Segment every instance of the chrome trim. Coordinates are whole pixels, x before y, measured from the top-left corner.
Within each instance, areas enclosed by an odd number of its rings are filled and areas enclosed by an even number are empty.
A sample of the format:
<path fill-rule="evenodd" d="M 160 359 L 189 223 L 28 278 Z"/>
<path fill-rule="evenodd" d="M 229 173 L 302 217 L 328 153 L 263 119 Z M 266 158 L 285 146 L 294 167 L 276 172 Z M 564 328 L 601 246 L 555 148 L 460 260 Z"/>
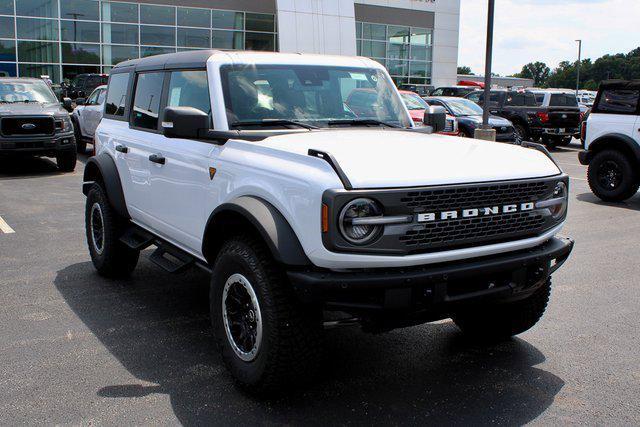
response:
<path fill-rule="evenodd" d="M 400 224 L 409 223 L 413 221 L 413 216 L 407 215 L 402 216 L 390 216 L 386 217 L 382 216 L 374 217 L 367 217 L 361 218 L 345 219 L 345 222 L 351 225 L 385 225 Z"/>

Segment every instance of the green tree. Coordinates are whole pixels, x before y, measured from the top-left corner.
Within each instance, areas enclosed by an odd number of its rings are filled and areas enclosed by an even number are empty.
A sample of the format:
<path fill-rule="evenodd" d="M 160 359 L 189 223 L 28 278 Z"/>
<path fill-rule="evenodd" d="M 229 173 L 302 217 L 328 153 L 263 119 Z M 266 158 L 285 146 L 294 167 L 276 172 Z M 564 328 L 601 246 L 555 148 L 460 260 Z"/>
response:
<path fill-rule="evenodd" d="M 467 66 L 458 66 L 457 70 L 457 74 L 462 75 L 474 75 L 471 68 Z"/>
<path fill-rule="evenodd" d="M 527 64 L 523 67 L 521 72 L 514 77 L 527 78 L 534 80 L 534 85 L 540 87 L 545 85 L 551 73 L 551 69 L 543 62 L 538 61 L 536 62 Z"/>

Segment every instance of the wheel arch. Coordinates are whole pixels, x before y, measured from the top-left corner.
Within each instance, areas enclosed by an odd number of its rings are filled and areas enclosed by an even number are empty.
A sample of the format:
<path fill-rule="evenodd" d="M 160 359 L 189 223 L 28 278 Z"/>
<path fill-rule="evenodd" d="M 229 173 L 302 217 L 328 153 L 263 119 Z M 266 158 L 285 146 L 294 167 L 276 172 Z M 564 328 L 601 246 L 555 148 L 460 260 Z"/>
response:
<path fill-rule="evenodd" d="M 630 158 L 634 163 L 636 167 L 640 166 L 640 144 L 627 135 L 621 134 L 608 134 L 595 139 L 589 146 L 589 150 L 593 156 L 602 151 L 608 149 L 614 149 L 622 152 Z"/>
<path fill-rule="evenodd" d="M 298 238 L 289 223 L 279 210 L 268 202 L 260 198 L 251 196 L 241 196 L 230 202 L 221 205 L 212 212 L 207 222 L 203 238 L 202 252 L 206 259 L 212 264 L 226 239 L 235 234 L 240 230 L 254 234 L 265 242 L 275 260 L 282 264 L 293 266 L 307 266 L 312 264 L 306 255 Z"/>
<path fill-rule="evenodd" d="M 107 194 L 107 198 L 112 206 L 118 214 L 125 218 L 130 218 L 127 208 L 119 174 L 115 162 L 111 156 L 105 152 L 89 159 L 84 170 L 82 190 L 86 197 L 93 183 L 98 183 L 102 185 Z"/>

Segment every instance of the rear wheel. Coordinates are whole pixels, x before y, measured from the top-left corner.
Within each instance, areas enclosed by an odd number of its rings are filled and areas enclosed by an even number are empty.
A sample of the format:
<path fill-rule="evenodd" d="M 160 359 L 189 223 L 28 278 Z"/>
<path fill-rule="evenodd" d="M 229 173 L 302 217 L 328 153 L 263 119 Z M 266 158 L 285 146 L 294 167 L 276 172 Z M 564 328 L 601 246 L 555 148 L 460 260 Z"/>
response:
<path fill-rule="evenodd" d="M 527 130 L 522 124 L 518 123 L 514 123 L 514 128 L 516 140 L 518 142 L 528 141 L 529 139 L 529 134 Z"/>
<path fill-rule="evenodd" d="M 239 385 L 248 392 L 258 394 L 281 391 L 311 379 L 319 365 L 322 336 L 321 311 L 301 306 L 296 299 L 286 277 L 279 269 L 262 242 L 249 234 L 232 238 L 225 243 L 217 258 L 213 269 L 210 293 L 210 307 L 212 324 L 217 344 L 227 367 Z"/>
<path fill-rule="evenodd" d="M 59 169 L 64 172 L 71 172 L 75 170 L 77 159 L 77 154 L 76 150 L 67 150 L 59 152 L 56 156 L 57 165 Z"/>
<path fill-rule="evenodd" d="M 91 258 L 94 266 L 100 275 L 111 278 L 126 277 L 136 268 L 140 252 L 130 248 L 119 240 L 128 225 L 128 221 L 117 214 L 110 204 L 102 187 L 97 183 L 92 186 L 87 196 L 85 215 L 85 222 L 87 242 Z"/>
<path fill-rule="evenodd" d="M 551 280 L 549 279 L 535 293 L 523 300 L 508 303 L 477 306 L 458 312 L 454 317 L 454 321 L 464 334 L 475 340 L 489 342 L 498 342 L 527 331 L 537 323 L 545 312 L 549 299 L 551 287 Z"/>
<path fill-rule="evenodd" d="M 596 154 L 589 165 L 588 172 L 588 181 L 591 189 L 596 196 L 604 201 L 618 202 L 626 200 L 630 198 L 636 194 L 640 186 L 639 178 L 633 164 L 625 154 L 616 150 L 605 150 Z"/>

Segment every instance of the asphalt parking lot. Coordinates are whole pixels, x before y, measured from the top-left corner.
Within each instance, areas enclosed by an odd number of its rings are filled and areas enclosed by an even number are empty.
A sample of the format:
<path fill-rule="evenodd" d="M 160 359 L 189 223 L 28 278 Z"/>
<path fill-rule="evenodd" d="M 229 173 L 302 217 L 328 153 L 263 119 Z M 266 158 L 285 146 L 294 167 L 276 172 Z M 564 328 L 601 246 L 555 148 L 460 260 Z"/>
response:
<path fill-rule="evenodd" d="M 576 249 L 564 268 L 555 275 L 551 304 L 543 320 L 532 330 L 511 341 L 494 347 L 482 347 L 465 342 L 450 321 L 375 335 L 364 334 L 355 328 L 327 331 L 327 353 L 321 383 L 291 396 L 261 402 L 237 392 L 213 347 L 209 327 L 207 274 L 198 270 L 169 276 L 142 257 L 134 276 L 124 281 L 109 281 L 98 277 L 91 265 L 84 238 L 84 197 L 80 190 L 83 155 L 74 174 L 58 173 L 54 162 L 44 159 L 0 162 L 0 425 L 31 424 L 313 424 L 538 424 L 639 425 L 640 421 L 640 270 L 638 247 L 640 232 L 640 193 L 623 205 L 602 204 L 588 191 L 585 168 L 577 162 L 577 145 L 554 152 L 556 160 L 572 178 L 569 220 L 563 233 L 576 239 Z"/>

